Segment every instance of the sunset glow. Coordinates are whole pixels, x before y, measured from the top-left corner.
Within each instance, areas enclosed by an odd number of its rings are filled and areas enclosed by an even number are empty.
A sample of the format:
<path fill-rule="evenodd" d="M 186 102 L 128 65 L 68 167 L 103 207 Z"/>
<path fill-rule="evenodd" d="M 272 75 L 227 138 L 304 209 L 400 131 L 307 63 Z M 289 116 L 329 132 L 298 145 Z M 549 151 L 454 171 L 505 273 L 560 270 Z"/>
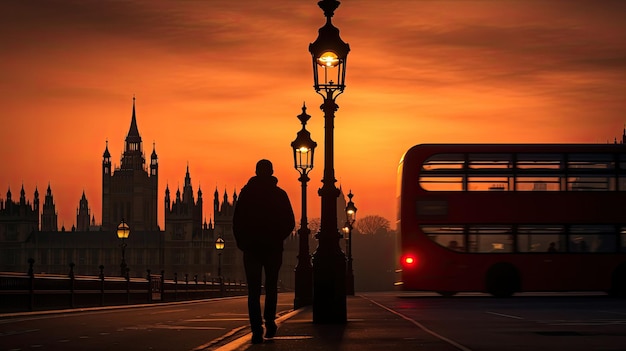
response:
<path fill-rule="evenodd" d="M 302 126 L 297 118 L 305 101 L 311 118 L 306 127 L 318 145 L 309 188 L 308 218 L 320 217 L 320 200 L 317 195 L 324 167 L 324 127 L 320 96 L 314 92 L 309 47 L 326 21 L 315 0 L 240 1 L 100 0 L 55 0 L 40 2 L 9 0 L 0 2 L 0 116 L 3 134 L 0 140 L 0 200 L 10 187 L 15 201 L 22 185 L 31 204 L 36 187 L 41 195 L 50 184 L 61 224 L 68 230 L 76 221 L 76 210 L 84 190 L 97 224 L 102 221 L 102 157 L 107 141 L 114 167 L 119 166 L 135 95 L 137 122 L 147 160 L 154 145 L 159 161 L 159 223 L 163 229 L 163 201 L 166 185 L 174 192 L 182 186 L 188 165 L 195 193 L 200 185 L 205 197 L 204 212 L 208 222 L 212 216 L 212 195 L 215 190 L 232 198 L 254 173 L 256 161 L 265 157 L 273 162 L 275 175 L 290 197 L 295 213 L 300 213 L 300 188 L 291 143 Z M 338 97 L 335 124 L 335 178 L 346 194 L 350 188 L 358 200 L 359 216 L 380 215 L 395 223 L 396 168 L 404 151 L 419 143 L 607 143 L 621 137 L 626 115 L 626 2 L 561 0 L 459 1 L 342 0 L 332 20 L 349 46 L 344 93 Z"/>

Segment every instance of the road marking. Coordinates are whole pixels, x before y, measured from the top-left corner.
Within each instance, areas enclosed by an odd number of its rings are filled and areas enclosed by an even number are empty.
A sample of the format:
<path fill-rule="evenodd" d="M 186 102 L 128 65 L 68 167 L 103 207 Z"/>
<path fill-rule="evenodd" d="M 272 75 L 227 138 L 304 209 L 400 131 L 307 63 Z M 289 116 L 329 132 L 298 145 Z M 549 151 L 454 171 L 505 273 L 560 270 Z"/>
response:
<path fill-rule="evenodd" d="M 41 329 L 29 329 L 27 330 L 11 331 L 3 332 L 5 333 L 0 333 L 0 337 L 4 336 L 8 336 L 22 334 L 26 333 L 35 332 L 39 331 Z"/>
<path fill-rule="evenodd" d="M 612 314 L 625 315 L 626 315 L 626 313 L 617 311 L 612 311 L 600 310 L 599 312 Z"/>
<path fill-rule="evenodd" d="M 276 340 L 297 340 L 312 339 L 313 337 L 314 336 L 307 335 L 304 335 L 300 336 L 277 336 L 271 339 Z"/>
<path fill-rule="evenodd" d="M 156 329 L 179 330 L 223 330 L 226 328 L 220 327 L 212 327 L 204 326 L 196 327 L 190 326 L 174 325 L 158 324 L 153 325 L 140 325 L 132 327 L 126 327 L 122 329 L 127 330 L 139 330 Z"/>
<path fill-rule="evenodd" d="M 214 316 L 243 316 L 247 317 L 248 315 L 248 313 L 237 313 L 227 312 L 225 313 L 213 313 L 209 315 Z"/>
<path fill-rule="evenodd" d="M 472 350 L 458 343 L 435 332 L 425 327 L 425 326 L 411 318 L 401 313 L 387 307 L 373 300 L 361 295 L 361 297 L 382 308 L 408 321 L 412 323 L 427 333 L 443 341 L 444 341 L 460 350 L 465 351 L 472 351 Z"/>
<path fill-rule="evenodd" d="M 153 312 L 149 313 L 152 315 L 158 314 L 171 313 L 181 312 L 188 311 L 188 309 L 179 309 L 175 310 L 169 310 Z"/>
<path fill-rule="evenodd" d="M 247 321 L 250 319 L 246 318 L 208 318 L 204 319 L 200 318 L 195 318 L 197 319 L 189 319 L 184 321 L 189 322 L 213 322 L 232 321 Z"/>
<path fill-rule="evenodd" d="M 216 344 L 229 337 L 246 328 L 246 326 L 243 326 L 236 328 L 227 333 L 220 337 L 210 341 L 191 350 L 193 351 L 197 351 L 204 350 L 209 347 Z"/>
<path fill-rule="evenodd" d="M 517 319 L 523 320 L 525 318 L 521 317 L 512 315 L 510 315 L 499 313 L 488 311 L 486 311 L 487 314 L 491 314 L 494 315 L 508 318 Z"/>
<path fill-rule="evenodd" d="M 235 340 L 224 345 L 216 349 L 215 351 L 232 351 L 241 349 L 244 344 L 249 343 L 251 337 L 251 333 L 249 332 Z M 211 346 L 216 344 L 221 341 L 235 334 L 241 330 L 248 328 L 248 326 L 242 326 L 242 327 L 234 329 L 229 333 L 221 337 L 204 344 L 192 349 L 192 351 L 197 351 L 204 350 Z M 287 313 L 282 315 L 276 319 L 276 323 L 279 325 L 284 321 L 296 315 L 302 311 L 302 308 L 297 310 L 293 310 Z M 277 337 L 273 338 L 277 340 Z"/>

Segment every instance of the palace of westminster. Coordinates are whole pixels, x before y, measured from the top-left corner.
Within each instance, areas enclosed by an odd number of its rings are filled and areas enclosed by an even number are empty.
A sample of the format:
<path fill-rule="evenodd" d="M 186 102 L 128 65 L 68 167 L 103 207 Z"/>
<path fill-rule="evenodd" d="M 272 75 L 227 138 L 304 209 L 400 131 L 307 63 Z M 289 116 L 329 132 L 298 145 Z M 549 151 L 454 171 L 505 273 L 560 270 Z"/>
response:
<path fill-rule="evenodd" d="M 213 219 L 207 223 L 203 218 L 203 194 L 200 188 L 194 196 L 188 166 L 182 191 L 178 189 L 173 198 L 167 186 L 164 200 L 165 226 L 163 231 L 157 224 L 158 160 L 154 145 L 147 168 L 135 114 L 135 101 L 133 97 L 133 110 L 120 167 L 113 169 L 107 143 L 102 157 L 102 224 L 97 226 L 84 192 L 79 202 L 75 226 L 68 230 L 58 228 L 57 217 L 52 191 L 48 184 L 42 207 L 40 203 L 39 192 L 35 189 L 33 202 L 27 201 L 23 185 L 17 202 L 9 189 L 4 200 L 0 198 L 0 272 L 28 272 L 30 258 L 34 259 L 34 273 L 68 274 L 70 263 L 74 264 L 74 274 L 99 275 L 99 265 L 104 266 L 104 275 L 119 275 L 122 258 L 121 240 L 116 236 L 117 227 L 123 219 L 130 228 L 130 236 L 125 241 L 125 259 L 131 277 L 146 276 L 148 268 L 153 273 L 164 272 L 167 279 L 172 279 L 175 273 L 181 278 L 186 274 L 199 279 L 217 277 L 218 263 L 224 279 L 245 280 L 242 253 L 237 249 L 232 230 L 232 214 L 237 201 L 236 190 L 230 199 L 225 191 L 221 199 L 216 188 L 213 198 Z M 281 279 L 285 287 L 293 287 L 293 270 L 297 262 L 298 240 L 294 235 L 285 241 Z M 226 242 L 218 254 L 214 243 L 219 236 Z"/>

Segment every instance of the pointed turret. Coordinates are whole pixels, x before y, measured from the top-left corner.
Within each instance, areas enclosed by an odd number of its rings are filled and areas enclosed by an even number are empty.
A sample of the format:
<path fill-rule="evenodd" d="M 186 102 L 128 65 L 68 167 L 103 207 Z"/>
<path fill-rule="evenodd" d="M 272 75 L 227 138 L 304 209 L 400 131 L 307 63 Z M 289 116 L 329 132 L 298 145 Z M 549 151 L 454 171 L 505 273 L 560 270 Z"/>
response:
<path fill-rule="evenodd" d="M 133 95 L 133 106 L 131 122 L 129 130 L 125 140 L 125 148 L 121 164 L 121 169 L 126 170 L 144 170 L 145 161 L 142 148 L 142 140 L 138 130 L 136 118 L 135 98 Z"/>
<path fill-rule="evenodd" d="M 134 95 L 133 97 L 132 114 L 130 127 L 125 141 L 129 142 L 129 141 L 141 143 L 141 137 L 138 130 L 136 118 L 136 103 L 135 105 L 136 99 Z"/>
<path fill-rule="evenodd" d="M 109 159 L 110 160 L 111 155 L 108 149 L 108 138 L 106 141 L 105 150 L 103 154 L 103 158 L 105 159 Z"/>
<path fill-rule="evenodd" d="M 165 204 L 166 214 L 171 208 L 171 203 L 169 186 L 170 185 L 166 184 L 165 197 Z"/>
<path fill-rule="evenodd" d="M 41 218 L 41 231 L 58 231 L 57 219 L 57 215 L 52 193 L 51 188 L 49 183 L 47 188 L 42 211 Z"/>
<path fill-rule="evenodd" d="M 150 176 L 155 178 L 158 174 L 158 157 L 156 151 L 155 142 L 153 142 L 153 150 L 151 154 L 150 171 Z"/>
<path fill-rule="evenodd" d="M 34 194 L 34 203 L 33 201 L 34 208 L 33 208 L 35 212 L 39 215 L 39 205 L 40 205 L 38 188 L 36 187 Z"/>
<path fill-rule="evenodd" d="M 23 184 L 22 185 L 20 193 L 20 205 L 25 205 L 26 203 L 25 192 Z"/>
<path fill-rule="evenodd" d="M 82 194 L 77 211 L 76 229 L 79 231 L 88 231 L 89 229 L 91 216 L 87 198 L 86 197 L 84 189 Z"/>
<path fill-rule="evenodd" d="M 214 215 L 216 215 L 219 211 L 219 193 L 217 187 L 216 188 L 214 194 Z"/>

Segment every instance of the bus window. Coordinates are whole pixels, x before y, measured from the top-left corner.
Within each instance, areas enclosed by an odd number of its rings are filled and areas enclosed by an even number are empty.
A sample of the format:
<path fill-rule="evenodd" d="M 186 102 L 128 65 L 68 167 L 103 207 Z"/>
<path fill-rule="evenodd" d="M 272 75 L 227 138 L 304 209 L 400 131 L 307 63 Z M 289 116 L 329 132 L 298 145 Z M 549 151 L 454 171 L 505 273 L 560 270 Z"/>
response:
<path fill-rule="evenodd" d="M 563 226 L 553 225 L 555 226 L 537 225 L 520 225 L 517 229 L 517 248 L 519 252 L 566 252 L 567 244 Z"/>
<path fill-rule="evenodd" d="M 516 190 L 521 191 L 560 191 L 560 185 L 561 181 L 559 177 L 540 177 L 534 176 L 530 177 L 522 176 L 518 176 L 516 179 Z"/>
<path fill-rule="evenodd" d="M 421 188 L 427 191 L 463 191 L 463 177 L 433 177 L 421 176 L 419 182 Z"/>
<path fill-rule="evenodd" d="M 614 227 L 609 225 L 572 225 L 570 228 L 570 237 L 569 248 L 570 252 L 616 252 L 616 245 L 614 233 Z"/>
<path fill-rule="evenodd" d="M 513 238 L 511 226 L 489 226 L 469 226 L 468 248 L 470 252 L 487 253 L 508 253 L 513 252 Z"/>
<path fill-rule="evenodd" d="M 512 168 L 512 158 L 511 154 L 468 154 L 468 168 L 472 170 L 487 170 L 508 169 Z"/>
<path fill-rule="evenodd" d="M 462 170 L 465 162 L 463 154 L 437 154 L 432 156 L 425 161 L 422 166 L 422 170 L 426 171 L 447 170 Z"/>
<path fill-rule="evenodd" d="M 526 154 L 522 153 L 517 155 L 516 167 L 521 170 L 561 170 L 563 156 L 560 154 L 546 154 L 542 153 L 534 154 Z"/>
<path fill-rule="evenodd" d="M 615 190 L 615 182 L 614 177 L 594 175 L 595 176 L 586 176 L 568 177 L 567 184 L 568 190 L 573 191 L 611 191 Z"/>
<path fill-rule="evenodd" d="M 450 226 L 424 225 L 420 227 L 424 233 L 433 241 L 439 245 L 455 251 L 463 252 L 465 251 L 464 234 L 464 227 L 460 226 Z"/>
<path fill-rule="evenodd" d="M 509 191 L 509 177 L 468 177 L 468 191 Z"/>
<path fill-rule="evenodd" d="M 596 153 L 592 154 L 570 154 L 568 158 L 568 168 L 577 170 L 582 169 L 590 169 L 594 170 L 601 169 L 607 169 L 611 170 L 615 168 L 615 163 L 612 155 L 608 154 L 599 154 Z"/>

